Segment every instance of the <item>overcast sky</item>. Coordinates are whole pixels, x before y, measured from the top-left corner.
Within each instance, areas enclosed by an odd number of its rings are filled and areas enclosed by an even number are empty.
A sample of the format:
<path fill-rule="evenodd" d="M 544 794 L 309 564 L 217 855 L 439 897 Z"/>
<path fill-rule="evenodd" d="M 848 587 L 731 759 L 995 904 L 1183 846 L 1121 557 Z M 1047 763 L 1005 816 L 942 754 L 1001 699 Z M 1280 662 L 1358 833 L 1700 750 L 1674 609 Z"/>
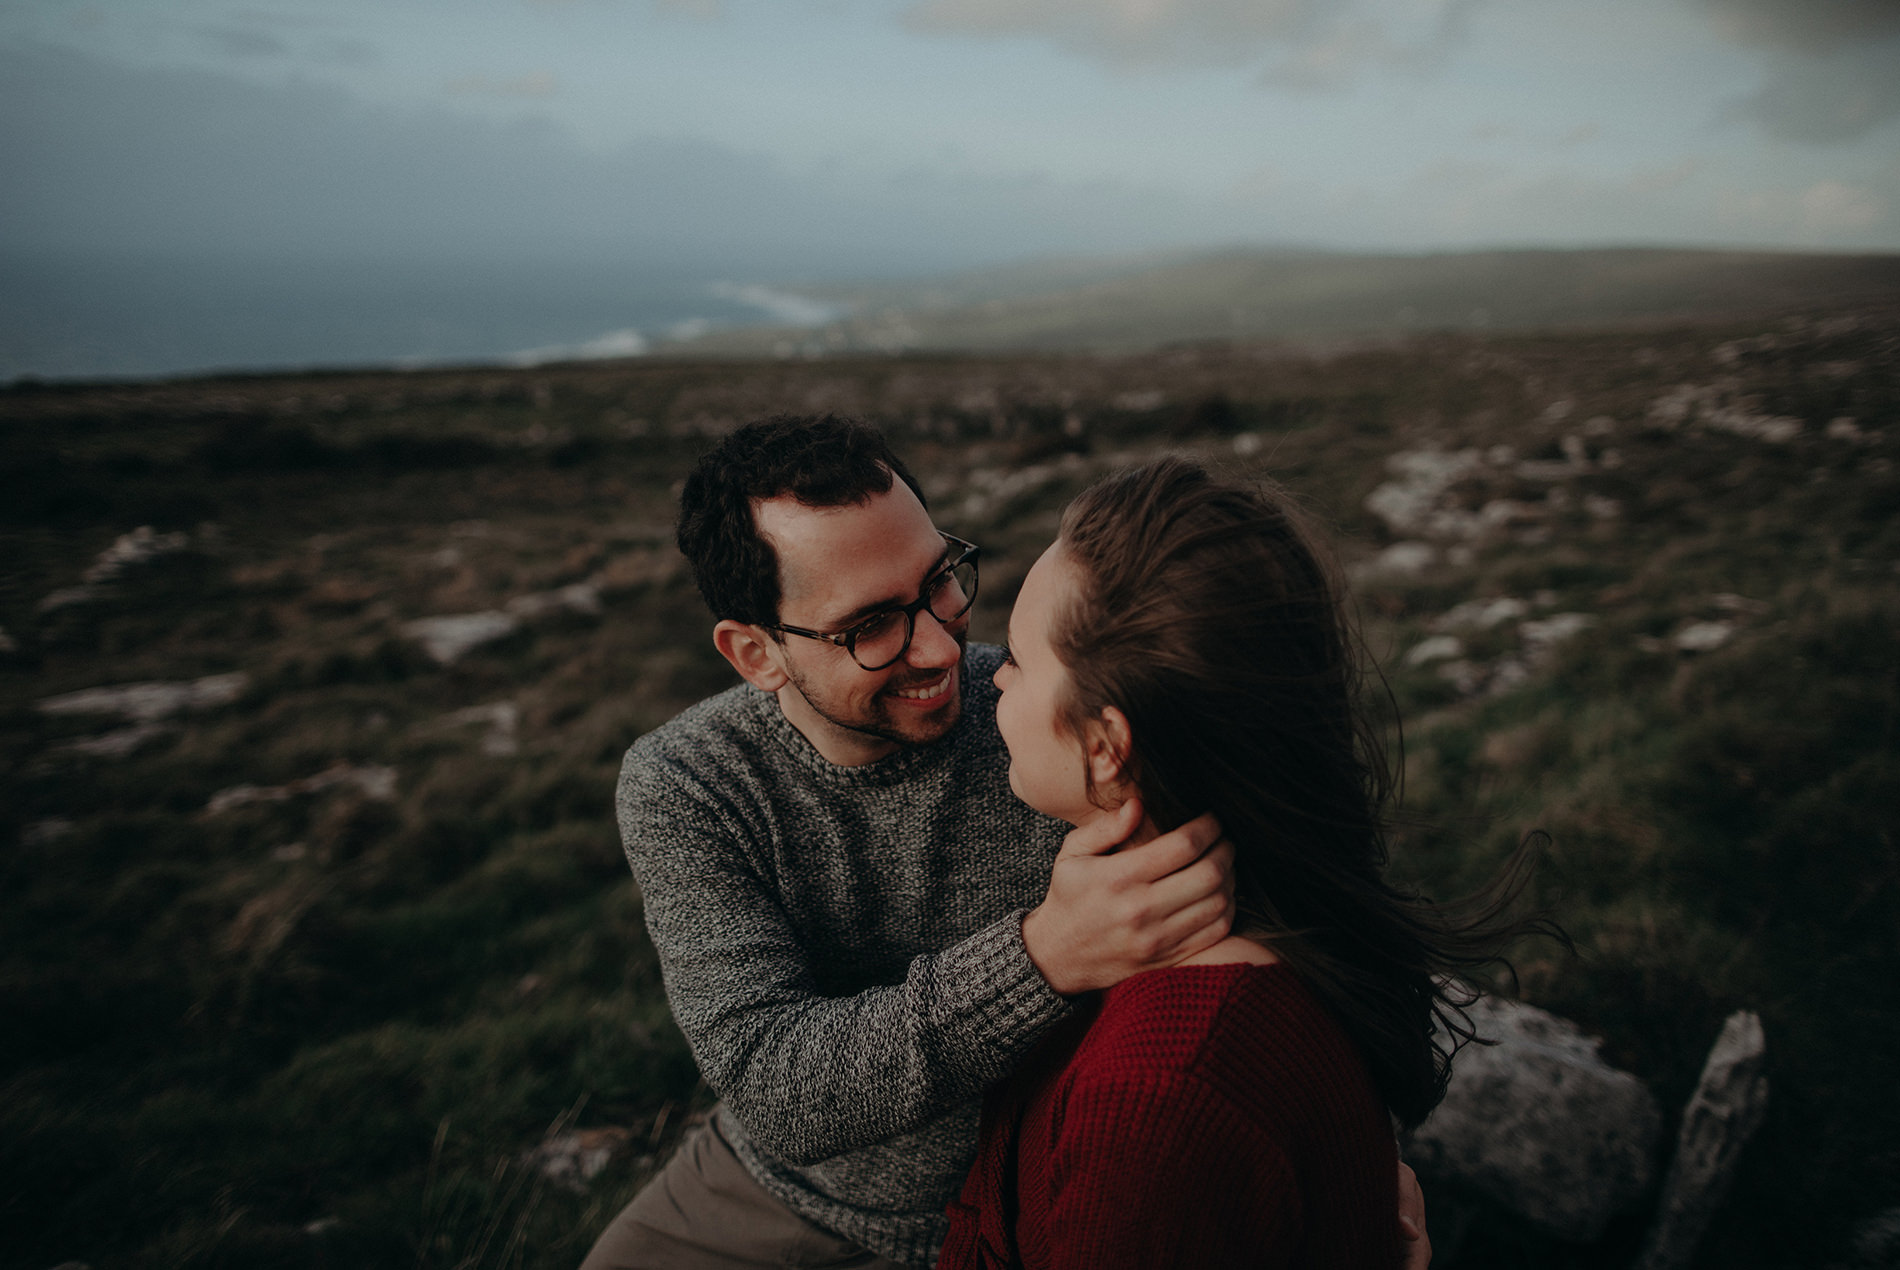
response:
<path fill-rule="evenodd" d="M 0 248 L 373 258 L 411 256 L 736 262 L 781 275 L 953 267 L 1041 254 L 1243 243 L 1410 250 L 1481 245 L 1643 243 L 1900 250 L 1900 0 L 122 0 L 10 0 L 0 16 Z"/>

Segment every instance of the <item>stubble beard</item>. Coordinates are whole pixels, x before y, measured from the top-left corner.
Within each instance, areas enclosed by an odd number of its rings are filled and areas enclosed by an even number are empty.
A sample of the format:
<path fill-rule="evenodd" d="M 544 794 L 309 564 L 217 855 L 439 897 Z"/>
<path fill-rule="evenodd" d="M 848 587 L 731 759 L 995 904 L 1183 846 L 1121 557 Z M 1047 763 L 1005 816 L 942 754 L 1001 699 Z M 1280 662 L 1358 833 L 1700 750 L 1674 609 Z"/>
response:
<path fill-rule="evenodd" d="M 835 727 L 905 747 L 924 745 L 942 739 L 960 719 L 961 707 L 963 658 L 967 643 L 967 633 L 955 637 L 959 650 L 959 658 L 955 668 L 959 681 L 947 692 L 950 700 L 941 713 L 919 721 L 924 727 L 904 729 L 892 713 L 885 693 L 929 682 L 931 677 L 920 677 L 887 683 L 872 700 L 868 714 L 847 715 L 820 694 L 815 693 L 807 677 L 788 666 L 787 675 L 813 711 Z"/>

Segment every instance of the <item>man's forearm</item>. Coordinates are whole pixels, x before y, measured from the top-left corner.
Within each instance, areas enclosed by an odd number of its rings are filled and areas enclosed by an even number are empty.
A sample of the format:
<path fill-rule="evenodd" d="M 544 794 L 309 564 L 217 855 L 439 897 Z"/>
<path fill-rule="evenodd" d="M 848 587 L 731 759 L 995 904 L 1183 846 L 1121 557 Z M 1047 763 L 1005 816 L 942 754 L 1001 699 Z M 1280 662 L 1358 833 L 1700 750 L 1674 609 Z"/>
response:
<path fill-rule="evenodd" d="M 720 974 L 705 974 L 706 954 L 664 960 L 669 996 L 706 1079 L 761 1146 L 789 1164 L 807 1164 L 909 1132 L 978 1095 L 985 1085 L 1003 1076 L 1068 1005 L 1044 983 L 1021 945 L 1018 914 L 1006 917 L 948 949 L 914 959 L 904 982 L 840 998 L 818 995 L 801 969 L 753 962 L 753 975 L 732 973 L 734 962 L 724 955 Z"/>

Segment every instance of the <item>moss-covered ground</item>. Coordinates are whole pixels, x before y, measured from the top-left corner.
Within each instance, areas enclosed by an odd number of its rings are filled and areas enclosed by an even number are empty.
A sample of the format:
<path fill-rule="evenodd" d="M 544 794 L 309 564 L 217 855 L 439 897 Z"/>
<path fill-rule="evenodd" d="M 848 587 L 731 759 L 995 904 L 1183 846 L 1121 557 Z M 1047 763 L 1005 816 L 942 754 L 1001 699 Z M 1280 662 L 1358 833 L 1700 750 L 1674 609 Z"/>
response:
<path fill-rule="evenodd" d="M 1334 529 L 1405 726 L 1406 799 L 1393 868 L 1436 896 L 1469 890 L 1535 828 L 1551 835 L 1533 886 L 1579 946 L 1523 950 L 1521 993 L 1604 1036 L 1606 1053 L 1679 1109 L 1727 1012 L 1758 1009 L 1768 1036 L 1773 1107 L 1702 1255 L 1704 1266 L 1825 1265 L 1858 1223 L 1900 1195 L 1900 850 L 1900 471 L 1900 313 L 1878 307 L 1715 326 L 1564 336 L 1441 337 L 1320 351 L 1234 344 L 1113 357 L 878 358 L 750 363 L 632 362 L 532 369 L 207 379 L 145 385 L 15 386 L 0 397 L 0 1266 L 571 1266 L 709 1096 L 668 1013 L 611 817 L 612 780 L 629 741 L 730 680 L 669 537 L 675 483 L 713 435 L 773 410 L 853 412 L 883 423 L 924 480 L 939 524 L 986 547 L 977 636 L 991 638 L 1065 499 L 1112 465 L 1175 446 L 1286 482 Z M 1642 1226 L 1638 1213 L 1595 1248 L 1560 1249 L 1498 1221 L 1446 1241 L 1439 1265 L 1619 1265 Z M 85 688 L 236 673 L 242 690 L 165 716 L 46 711 L 40 703 Z M 598 603 L 516 604 L 517 629 L 442 665 L 404 625 L 578 587 Z M 576 1190 L 522 1162 L 552 1128 L 626 1131 L 609 1167 Z M 100 570 L 99 554 L 143 525 L 150 557 Z"/>

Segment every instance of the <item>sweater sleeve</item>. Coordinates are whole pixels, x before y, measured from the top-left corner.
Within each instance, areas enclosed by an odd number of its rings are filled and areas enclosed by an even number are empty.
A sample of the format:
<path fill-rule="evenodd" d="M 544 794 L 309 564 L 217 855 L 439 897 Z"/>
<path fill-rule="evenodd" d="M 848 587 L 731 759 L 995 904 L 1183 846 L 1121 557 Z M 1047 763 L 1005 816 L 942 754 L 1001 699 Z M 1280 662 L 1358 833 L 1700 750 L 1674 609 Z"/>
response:
<path fill-rule="evenodd" d="M 1069 1270 L 1170 1266 L 1274 1268 L 1294 1265 L 1302 1234 L 1302 1205 L 1295 1176 L 1281 1147 L 1225 1100 L 1191 1077 L 1143 1075 L 1102 1075 L 1079 1082 L 1066 1098 L 1051 1157 L 1048 1236 L 1053 1268 Z"/>
<path fill-rule="evenodd" d="M 618 808 L 624 844 L 643 895 L 647 925 L 658 952 L 668 998 L 703 1075 L 761 1147 L 788 1164 L 805 1165 L 908 1133 L 979 1093 L 984 1085 L 1000 1078 L 1067 1005 L 1036 971 L 1021 941 L 1021 912 L 1007 915 L 942 951 L 913 959 L 903 982 L 842 997 L 823 996 L 797 933 L 773 890 L 742 851 L 735 829 L 709 806 L 682 815 L 679 789 L 656 799 L 650 770 L 636 777 L 632 755 L 622 775 Z"/>

